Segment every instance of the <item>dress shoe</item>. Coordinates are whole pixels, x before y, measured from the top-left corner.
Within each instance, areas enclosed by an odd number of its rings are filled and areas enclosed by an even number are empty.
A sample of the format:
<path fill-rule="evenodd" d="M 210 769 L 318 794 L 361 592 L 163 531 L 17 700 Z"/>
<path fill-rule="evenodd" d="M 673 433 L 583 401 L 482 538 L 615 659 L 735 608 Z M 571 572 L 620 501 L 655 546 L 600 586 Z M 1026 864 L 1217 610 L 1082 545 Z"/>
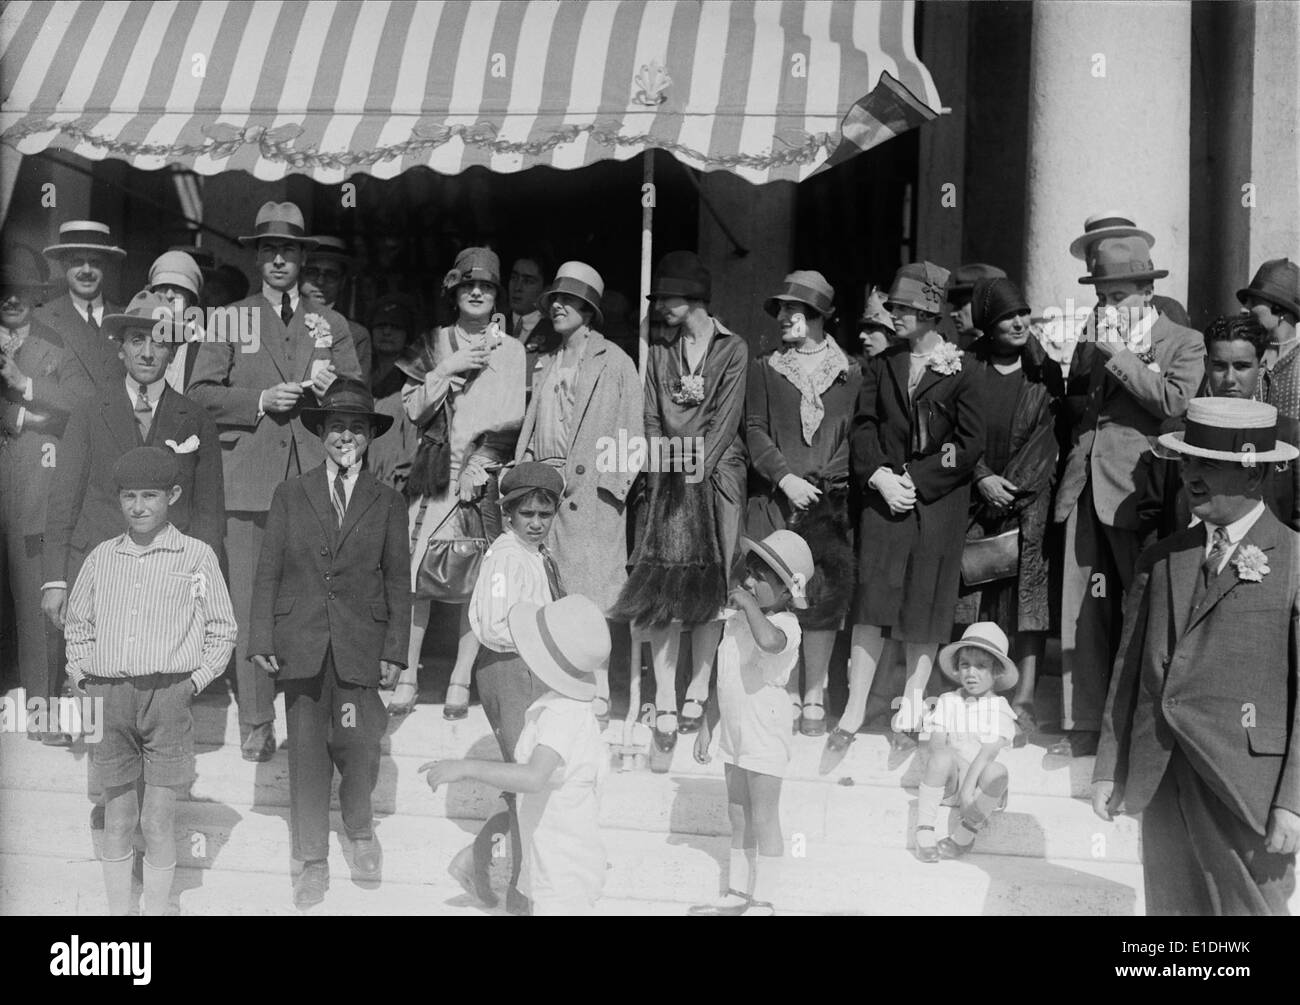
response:
<path fill-rule="evenodd" d="M 654 740 L 655 744 L 662 753 L 669 754 L 674 750 L 677 742 L 678 728 L 672 728 L 664 730 L 659 727 L 658 720 L 667 715 L 674 715 L 674 713 L 660 713 L 656 718 L 656 724 L 653 731 Z"/>
<path fill-rule="evenodd" d="M 687 698 L 683 705 L 682 711 L 679 717 L 678 734 L 693 734 L 699 731 L 703 722 L 704 710 L 703 703 L 697 699 Z M 700 710 L 694 715 L 686 710 L 692 706 Z"/>
<path fill-rule="evenodd" d="M 711 904 L 694 905 L 688 909 L 688 916 L 704 917 L 737 916 L 743 915 L 750 905 L 751 901 L 748 896 L 733 889 L 728 889 L 719 901 Z"/>
<path fill-rule="evenodd" d="M 972 850 L 974 842 L 963 845 L 958 843 L 948 836 L 938 842 L 936 851 L 939 857 L 950 860 L 963 857 Z"/>
<path fill-rule="evenodd" d="M 487 861 L 479 862 L 476 857 L 476 845 L 470 845 L 461 850 L 453 859 L 448 868 L 448 872 L 469 896 L 479 901 L 488 908 L 495 908 L 499 902 L 498 898 L 491 888 Z"/>
<path fill-rule="evenodd" d="M 380 878 L 382 866 L 382 849 L 377 837 L 372 836 L 368 838 L 362 838 L 353 842 L 353 864 L 356 877 L 360 879 L 372 879 L 376 880 Z"/>
<path fill-rule="evenodd" d="M 1018 748 L 1025 746 L 1031 737 L 1038 732 L 1038 726 L 1035 714 L 1031 706 L 1025 705 L 1017 705 L 1012 709 L 1016 715 L 1016 732 L 1013 741 L 1013 747 Z"/>
<path fill-rule="evenodd" d="M 828 753 L 844 754 L 856 739 L 856 734 L 847 731 L 837 727 L 827 735 L 825 748 Z"/>
<path fill-rule="evenodd" d="M 401 718 L 413 712 L 418 702 L 419 694 L 418 684 L 399 681 L 394 692 L 394 699 L 387 705 L 387 712 L 390 717 Z M 397 689 L 407 689 L 408 697 L 404 700 L 397 700 Z M 449 702 L 444 706 L 444 718 L 455 718 L 456 716 L 448 715 L 446 709 L 455 707 Z"/>
<path fill-rule="evenodd" d="M 1077 758 L 1096 755 L 1098 749 L 1099 733 L 1095 731 L 1086 731 L 1076 730 L 1069 733 L 1068 740 L 1071 756 Z"/>
<path fill-rule="evenodd" d="M 92 806 L 90 813 L 90 826 L 92 830 L 97 830 L 101 831 L 105 829 L 105 806 L 98 804 Z"/>
<path fill-rule="evenodd" d="M 243 759 L 247 761 L 260 763 L 268 761 L 273 757 L 276 749 L 276 743 L 273 724 L 265 723 L 250 728 L 246 737 L 241 745 L 241 752 Z"/>
<path fill-rule="evenodd" d="M 903 732 L 892 732 L 890 738 L 890 743 L 891 751 L 898 753 L 906 753 L 914 750 L 918 747 L 918 743 L 913 734 Z"/>
<path fill-rule="evenodd" d="M 506 900 L 506 909 L 509 914 L 517 916 L 531 916 L 531 901 L 513 886 L 507 889 Z"/>
<path fill-rule="evenodd" d="M 443 716 L 445 720 L 458 721 L 467 718 L 468 714 L 470 693 L 468 686 L 456 683 L 449 683 L 444 703 Z M 453 687 L 464 694 L 463 701 L 456 702 L 451 699 Z M 407 713 L 403 711 L 395 711 L 395 706 L 390 704 L 389 709 L 390 715 L 400 715 Z M 414 708 L 414 698 L 411 703 Z"/>
<path fill-rule="evenodd" d="M 935 845 L 925 846 L 917 845 L 915 849 L 915 856 L 921 863 L 932 864 L 939 862 L 940 858 L 940 854 Z"/>
<path fill-rule="evenodd" d="M 329 876 L 328 863 L 323 860 L 306 862 L 303 870 L 295 879 L 293 884 L 294 906 L 300 910 L 305 910 L 322 902 L 329 887 Z"/>
<path fill-rule="evenodd" d="M 70 747 L 74 744 L 74 739 L 69 733 L 58 731 L 53 731 L 42 734 L 41 739 L 42 743 L 47 746 L 58 747 Z"/>
<path fill-rule="evenodd" d="M 802 705 L 803 711 L 799 724 L 801 735 L 813 737 L 818 737 L 826 734 L 824 707 L 821 702 L 807 702 Z M 822 715 L 811 717 L 805 713 L 812 707 L 822 711 Z"/>

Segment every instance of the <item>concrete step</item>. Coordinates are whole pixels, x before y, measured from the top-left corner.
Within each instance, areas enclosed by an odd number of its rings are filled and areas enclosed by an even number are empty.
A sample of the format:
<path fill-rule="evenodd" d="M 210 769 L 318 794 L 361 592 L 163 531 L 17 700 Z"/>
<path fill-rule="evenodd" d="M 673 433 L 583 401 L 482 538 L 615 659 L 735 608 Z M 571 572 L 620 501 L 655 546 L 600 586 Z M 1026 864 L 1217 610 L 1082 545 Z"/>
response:
<path fill-rule="evenodd" d="M 1022 794 L 1013 787 L 1006 812 L 995 815 L 980 838 L 983 853 L 1035 858 L 1139 861 L 1139 829 L 1135 820 L 1126 817 L 1109 824 L 1097 820 L 1086 800 Z M 786 780 L 782 794 L 782 821 L 787 834 L 801 834 L 805 840 L 863 847 L 906 847 L 912 833 L 915 793 L 905 788 L 901 769 L 897 778 L 876 784 L 845 785 L 797 779 Z M 688 835 L 729 835 L 724 782 L 716 763 L 711 774 L 689 773 L 657 775 L 644 771 L 610 774 L 602 798 L 602 824 L 612 828 Z M 418 769 L 422 759 L 400 755 L 384 758 L 373 802 L 378 814 L 481 820 L 498 810 L 497 790 L 477 782 L 460 782 L 431 793 Z M 199 754 L 198 778 L 190 794 L 193 800 L 255 813 L 277 811 L 288 806 L 288 762 L 282 751 L 266 764 L 245 763 L 230 746 Z M 0 797 L 55 792 L 75 797 L 85 789 L 84 756 L 30 742 L 20 736 L 0 737 Z"/>
<path fill-rule="evenodd" d="M 792 911 L 840 914 L 1131 914 L 1139 910 L 1140 868 L 1132 863 L 1030 861 L 976 853 L 964 861 L 924 865 L 903 849 L 862 849 L 821 842 L 789 842 L 780 905 Z M 204 912 L 225 911 L 220 899 L 257 896 L 257 903 L 279 910 L 292 905 L 287 811 L 241 815 L 227 807 L 189 803 L 178 814 L 178 861 L 183 870 L 204 871 L 196 885 L 207 891 Z M 603 832 L 609 866 L 605 892 L 610 901 L 674 902 L 684 907 L 716 897 L 729 845 L 728 838 L 654 834 L 608 827 Z M 389 912 L 384 894 L 391 886 L 426 890 L 424 906 L 461 906 L 459 888 L 450 890 L 446 869 L 453 856 L 473 840 L 476 824 L 433 818 L 393 817 L 380 821 L 376 829 L 385 851 L 384 877 L 378 897 L 349 879 L 350 845 L 340 836 L 331 841 L 332 888 L 343 890 L 370 913 Z M 28 825 L 14 826 L 8 813 L 0 828 L 0 862 L 44 856 L 86 864 L 93 842 L 85 829 L 77 845 L 65 851 L 56 844 L 58 830 L 32 820 L 20 799 L 16 807 Z M 79 809 L 73 796 L 43 794 L 44 819 L 72 819 Z M 38 877 L 22 873 L 3 884 L 26 888 Z M 251 886 L 236 881 L 229 895 L 231 877 L 246 878 L 260 873 L 262 883 Z M 399 899 L 416 914 L 422 905 Z M 401 899 L 415 896 L 400 889 Z"/>

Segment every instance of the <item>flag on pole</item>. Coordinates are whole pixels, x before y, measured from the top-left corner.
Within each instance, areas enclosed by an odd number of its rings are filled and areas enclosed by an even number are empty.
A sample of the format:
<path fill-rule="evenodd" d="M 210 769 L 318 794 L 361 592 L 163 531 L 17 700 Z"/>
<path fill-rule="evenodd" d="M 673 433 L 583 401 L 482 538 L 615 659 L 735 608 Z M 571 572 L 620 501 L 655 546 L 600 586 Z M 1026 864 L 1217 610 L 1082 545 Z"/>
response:
<path fill-rule="evenodd" d="M 852 106 L 843 118 L 841 125 L 841 140 L 827 160 L 815 174 L 820 173 L 856 155 L 936 118 L 939 113 L 929 107 L 886 71 L 882 71 L 876 87 Z"/>

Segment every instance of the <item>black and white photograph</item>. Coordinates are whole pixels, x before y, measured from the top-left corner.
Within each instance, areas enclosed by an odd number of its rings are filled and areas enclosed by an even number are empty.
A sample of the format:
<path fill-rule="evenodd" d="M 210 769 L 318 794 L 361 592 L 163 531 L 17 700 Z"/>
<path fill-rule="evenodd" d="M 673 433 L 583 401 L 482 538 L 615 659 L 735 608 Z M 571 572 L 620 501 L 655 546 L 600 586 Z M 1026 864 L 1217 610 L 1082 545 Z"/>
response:
<path fill-rule="evenodd" d="M 150 964 L 74 926 L 98 917 L 339 918 L 516 916 L 1092 918 L 1089 978 L 1251 976 L 1252 955 L 1224 921 L 1300 911 L 1300 3 L 1284 0 L 14 0 L 0 7 L 0 916 L 63 925 L 38 974 L 148 976 Z M 163 924 L 139 920 L 94 930 L 147 941 Z M 1164 933 L 1153 918 L 1203 920 Z"/>

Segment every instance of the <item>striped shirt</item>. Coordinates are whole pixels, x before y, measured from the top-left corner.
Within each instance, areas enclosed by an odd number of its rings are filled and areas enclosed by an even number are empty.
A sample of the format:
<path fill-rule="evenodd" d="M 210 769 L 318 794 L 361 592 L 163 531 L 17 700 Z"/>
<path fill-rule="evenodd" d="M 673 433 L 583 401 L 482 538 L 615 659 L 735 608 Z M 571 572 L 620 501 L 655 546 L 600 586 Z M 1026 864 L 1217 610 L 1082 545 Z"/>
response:
<path fill-rule="evenodd" d="M 68 676 L 78 686 L 85 676 L 116 678 L 161 674 L 190 674 L 197 693 L 223 672 L 234 646 L 237 627 L 228 591 L 211 547 L 168 524 L 148 546 L 140 547 L 126 534 L 97 545 L 88 556 L 71 591 L 65 632 Z"/>

